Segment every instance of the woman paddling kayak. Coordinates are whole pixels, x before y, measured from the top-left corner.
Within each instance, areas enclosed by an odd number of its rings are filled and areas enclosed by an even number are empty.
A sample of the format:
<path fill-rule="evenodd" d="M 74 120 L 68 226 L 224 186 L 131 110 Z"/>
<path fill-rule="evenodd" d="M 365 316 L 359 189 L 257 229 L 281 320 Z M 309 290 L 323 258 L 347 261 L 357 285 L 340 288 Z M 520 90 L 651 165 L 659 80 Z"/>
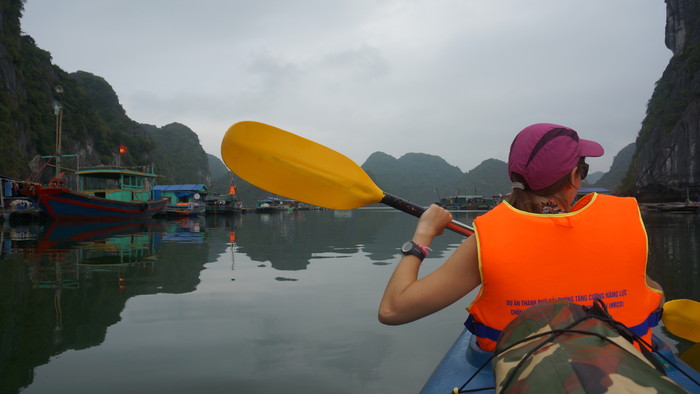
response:
<path fill-rule="evenodd" d="M 613 317 L 651 344 L 651 330 L 659 321 L 663 295 L 661 287 L 646 275 L 647 249 L 646 234 L 635 199 L 591 194 L 572 204 L 588 169 L 585 157 L 600 157 L 605 152 L 600 144 L 580 138 L 574 129 L 554 124 L 541 123 L 526 127 L 515 138 L 510 147 L 508 168 L 513 190 L 510 198 L 474 221 L 475 235 L 466 239 L 439 268 L 418 280 L 419 264 L 428 254 L 430 244 L 453 218 L 448 211 L 433 205 L 421 216 L 411 240 L 402 247 L 403 256 L 387 285 L 379 310 L 379 321 L 392 325 L 408 323 L 433 313 L 455 302 L 480 285 L 480 292 L 468 309 L 470 316 L 465 326 L 476 336 L 480 348 L 492 352 L 501 331 L 512 320 L 529 307 L 546 301 L 559 300 L 590 306 L 595 298 L 604 300 Z"/>

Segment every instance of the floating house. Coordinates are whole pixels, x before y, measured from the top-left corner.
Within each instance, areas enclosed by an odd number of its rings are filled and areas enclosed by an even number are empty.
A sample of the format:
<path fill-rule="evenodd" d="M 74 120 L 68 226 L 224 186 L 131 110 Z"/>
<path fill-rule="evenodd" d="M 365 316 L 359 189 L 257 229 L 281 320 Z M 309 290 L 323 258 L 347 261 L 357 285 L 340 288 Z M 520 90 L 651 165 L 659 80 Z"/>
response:
<path fill-rule="evenodd" d="M 163 212 L 167 216 L 195 216 L 205 213 L 205 203 L 208 191 L 204 184 L 183 184 L 179 185 L 158 185 L 153 188 L 154 199 L 165 198 L 168 202 Z"/>
<path fill-rule="evenodd" d="M 41 212 L 38 206 L 29 198 L 21 194 L 20 190 L 24 185 L 25 182 L 18 179 L 0 175 L 0 211 L 2 215 L 0 219 L 5 220 L 11 220 L 15 219 L 20 220 L 32 220 L 38 218 Z"/>

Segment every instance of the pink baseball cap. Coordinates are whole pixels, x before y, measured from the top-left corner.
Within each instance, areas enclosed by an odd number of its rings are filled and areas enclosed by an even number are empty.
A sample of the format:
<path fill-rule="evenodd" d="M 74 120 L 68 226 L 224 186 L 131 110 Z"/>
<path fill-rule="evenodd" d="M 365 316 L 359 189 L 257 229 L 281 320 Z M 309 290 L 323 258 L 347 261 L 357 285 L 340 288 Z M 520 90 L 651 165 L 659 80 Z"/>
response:
<path fill-rule="evenodd" d="M 536 191 L 549 187 L 561 179 L 575 167 L 581 157 L 598 157 L 603 155 L 604 151 L 603 147 L 597 142 L 581 139 L 573 129 L 559 125 L 547 123 L 539 123 L 528 126 L 518 133 L 511 146 L 508 162 L 508 170 L 511 177 L 514 172 L 523 176 L 530 190 Z"/>

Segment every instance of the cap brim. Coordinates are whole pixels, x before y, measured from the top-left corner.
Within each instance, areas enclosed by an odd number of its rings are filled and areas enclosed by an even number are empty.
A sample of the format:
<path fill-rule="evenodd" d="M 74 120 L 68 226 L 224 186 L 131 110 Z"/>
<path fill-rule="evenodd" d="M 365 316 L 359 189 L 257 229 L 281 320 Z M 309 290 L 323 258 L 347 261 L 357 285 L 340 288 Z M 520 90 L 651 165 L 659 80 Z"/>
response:
<path fill-rule="evenodd" d="M 580 152 L 580 156 L 585 157 L 599 157 L 604 154 L 604 150 L 602 146 L 598 143 L 593 141 L 581 139 L 579 140 Z"/>

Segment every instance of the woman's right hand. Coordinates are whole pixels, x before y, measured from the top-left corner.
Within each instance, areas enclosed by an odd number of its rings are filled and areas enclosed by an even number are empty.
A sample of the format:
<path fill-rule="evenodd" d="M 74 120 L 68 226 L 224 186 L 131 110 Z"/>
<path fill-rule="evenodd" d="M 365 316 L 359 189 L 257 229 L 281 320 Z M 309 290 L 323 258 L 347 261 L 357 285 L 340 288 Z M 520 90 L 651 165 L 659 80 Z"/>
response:
<path fill-rule="evenodd" d="M 434 237 L 442 234 L 447 226 L 453 219 L 452 214 L 447 210 L 433 203 L 421 216 L 416 227 L 415 234 L 414 232 L 414 241 L 421 242 L 427 242 L 426 237 L 431 241 Z M 417 237 L 419 240 L 415 239 Z"/>

